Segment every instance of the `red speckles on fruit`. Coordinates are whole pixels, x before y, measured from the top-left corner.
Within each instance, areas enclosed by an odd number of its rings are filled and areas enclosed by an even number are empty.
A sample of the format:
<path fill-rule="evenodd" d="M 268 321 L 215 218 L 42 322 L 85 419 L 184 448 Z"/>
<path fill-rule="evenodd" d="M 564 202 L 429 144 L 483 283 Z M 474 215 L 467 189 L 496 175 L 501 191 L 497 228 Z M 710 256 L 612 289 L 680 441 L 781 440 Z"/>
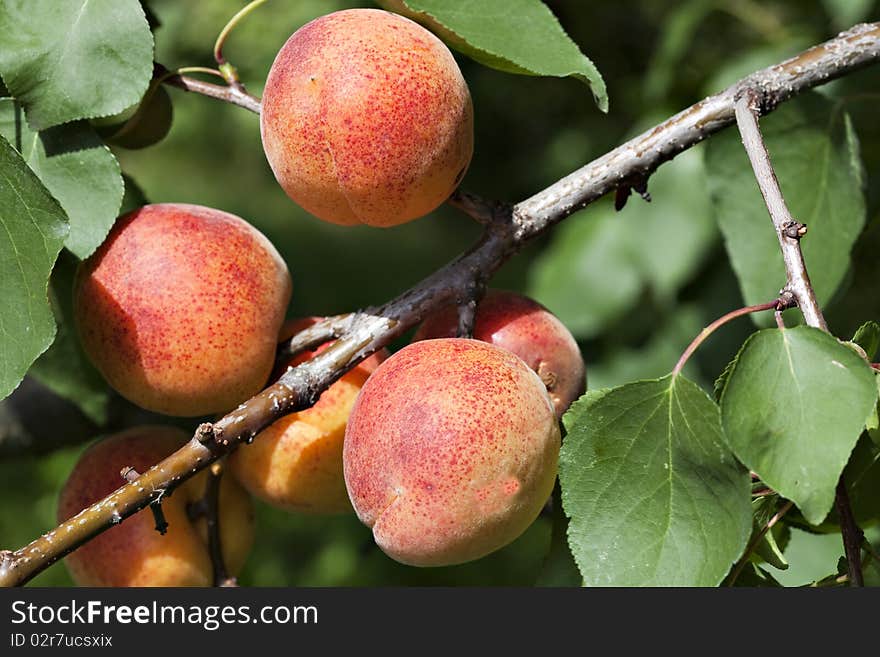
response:
<path fill-rule="evenodd" d="M 111 386 L 128 399 L 144 408 L 171 415 L 193 416 L 229 410 L 259 391 L 267 380 L 273 363 L 277 336 L 292 289 L 287 267 L 269 240 L 241 218 L 218 210 L 189 204 L 158 204 L 146 206 L 119 219 L 104 244 L 80 266 L 74 286 L 75 319 L 86 353 Z"/>
<path fill-rule="evenodd" d="M 535 519 L 551 491 L 556 472 L 560 435 L 552 405 L 540 380 L 515 354 L 476 340 L 440 339 L 416 342 L 399 351 L 379 367 L 363 387 L 350 416 L 343 451 L 345 481 L 351 501 L 362 522 L 372 527 L 376 543 L 391 557 L 412 565 L 448 565 L 478 558 L 511 542 Z"/>
<path fill-rule="evenodd" d="M 469 163 L 473 149 L 473 110 L 468 88 L 451 53 L 438 38 L 411 20 L 376 9 L 351 9 L 322 16 L 297 30 L 280 50 L 268 76 L 262 100 L 261 132 L 265 154 L 280 184 L 291 198 L 317 217 L 333 223 L 392 226 L 423 216 L 437 207 L 453 192 Z"/>

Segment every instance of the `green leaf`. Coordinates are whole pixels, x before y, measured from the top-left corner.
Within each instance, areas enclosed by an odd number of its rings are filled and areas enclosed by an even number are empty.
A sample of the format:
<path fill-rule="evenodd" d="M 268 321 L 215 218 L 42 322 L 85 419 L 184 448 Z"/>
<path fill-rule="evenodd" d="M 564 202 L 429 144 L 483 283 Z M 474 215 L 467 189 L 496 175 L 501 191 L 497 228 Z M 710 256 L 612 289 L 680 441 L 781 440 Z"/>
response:
<path fill-rule="evenodd" d="M 23 104 L 32 128 L 39 130 L 74 120 L 113 115 L 138 102 L 146 90 L 153 71 L 153 38 L 139 0 L 3 0 L 0 16 L 0 74 L 13 96 Z"/>
<path fill-rule="evenodd" d="M 631 198 L 621 212 L 616 212 L 610 203 L 602 202 L 567 220 L 554 231 L 550 245 L 541 253 L 530 273 L 528 293 L 549 308 L 579 338 L 594 337 L 638 303 L 645 288 L 650 289 L 661 303 L 671 302 L 678 289 L 689 280 L 707 256 L 717 234 L 711 215 L 705 184 L 701 151 L 692 149 L 659 169 L 651 178 L 649 185 L 653 200 L 648 204 L 638 197 Z"/>
<path fill-rule="evenodd" d="M 698 386 L 681 376 L 668 375 L 662 379 L 632 383 L 612 390 L 589 392 L 575 403 L 563 419 L 568 432 L 560 455 L 560 474 L 565 512 L 570 518 L 569 543 L 586 585 L 641 586 L 647 585 L 712 586 L 720 583 L 745 546 L 752 528 L 749 473 L 737 462 L 723 440 L 718 407 Z"/>
<path fill-rule="evenodd" d="M 24 119 L 19 104 L 11 99 L 0 99 L 0 134 L 10 142 L 64 209 L 70 221 L 70 230 L 65 246 L 80 258 L 86 258 L 101 244 L 115 221 L 123 194 L 123 182 L 119 166 L 114 156 L 87 123 L 80 121 L 38 132 L 31 131 Z"/>
<path fill-rule="evenodd" d="M 873 321 L 868 321 L 859 327 L 851 341 L 861 346 L 869 360 L 874 359 L 880 346 L 880 324 Z"/>
<path fill-rule="evenodd" d="M 57 322 L 57 334 L 54 341 L 47 351 L 40 356 L 28 373 L 57 394 L 75 403 L 87 417 L 99 425 L 106 424 L 110 390 L 102 377 L 92 365 L 82 349 L 74 327 L 72 293 L 73 281 L 79 261 L 71 255 L 62 253 L 56 262 L 51 281 L 52 299 Z"/>
<path fill-rule="evenodd" d="M 538 76 L 575 77 L 589 86 L 600 109 L 605 113 L 608 108 L 608 98 L 604 81 L 595 66 L 569 37 L 548 7 L 538 0 L 483 0 L 476 2 L 469 0 L 377 0 L 378 4 L 389 10 L 396 11 L 426 26 L 446 41 L 448 45 L 486 66 L 510 73 Z"/>
<path fill-rule="evenodd" d="M 55 326 L 47 295 L 47 286 L 51 271 L 68 231 L 67 219 L 62 209 L 12 147 L 0 136 L 0 254 L 0 387 L 0 399 L 5 398 L 19 383 L 35 359 L 49 347 L 55 334 Z"/>
<path fill-rule="evenodd" d="M 819 303 L 824 306 L 840 285 L 850 264 L 850 251 L 865 222 L 865 204 L 862 188 L 857 144 L 847 115 L 827 99 L 813 93 L 798 98 L 762 120 L 762 129 L 784 195 L 794 217 L 808 226 L 808 233 L 801 242 L 805 260 Z M 745 303 L 749 305 L 765 302 L 776 297 L 786 278 L 777 238 L 737 131 L 726 131 L 709 141 L 706 161 L 714 212 L 724 237 L 726 249 L 737 276 Z M 772 314 L 753 314 L 756 323 L 765 326 L 772 322 Z"/>
<path fill-rule="evenodd" d="M 847 486 L 852 510 L 857 523 L 861 526 L 874 523 L 880 519 L 880 448 L 867 436 L 863 434 L 852 453 L 843 474 L 844 480 Z"/>
<path fill-rule="evenodd" d="M 721 399 L 722 422 L 727 439 L 739 459 L 780 495 L 795 502 L 807 520 L 814 525 L 821 523 L 832 506 L 837 482 L 864 426 L 864 419 L 875 402 L 877 393 L 873 374 L 866 362 L 831 336 L 815 328 L 802 326 L 787 330 L 771 329 L 759 331 L 747 339 L 731 371 Z"/>

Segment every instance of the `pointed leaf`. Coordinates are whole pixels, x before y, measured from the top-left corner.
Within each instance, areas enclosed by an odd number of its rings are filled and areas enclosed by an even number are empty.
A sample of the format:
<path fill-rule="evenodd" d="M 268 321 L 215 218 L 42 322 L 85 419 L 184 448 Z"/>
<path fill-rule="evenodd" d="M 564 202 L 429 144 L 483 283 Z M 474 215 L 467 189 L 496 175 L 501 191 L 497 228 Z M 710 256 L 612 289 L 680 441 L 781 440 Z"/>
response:
<path fill-rule="evenodd" d="M 570 516 L 569 543 L 586 585 L 641 586 L 647 585 L 712 586 L 719 584 L 743 550 L 751 530 L 750 486 L 748 472 L 737 462 L 722 438 L 718 407 L 697 385 L 680 376 L 668 376 L 658 380 L 637 382 L 610 390 L 586 393 L 563 418 L 568 431 L 559 461 L 565 513 Z"/>
<path fill-rule="evenodd" d="M 74 120 L 113 115 L 137 103 L 146 90 L 153 71 L 153 38 L 140 3 L 136 0 L 3 0 L 0 15 L 0 74 L 12 95 L 24 105 L 31 127 L 39 130 Z"/>
<path fill-rule="evenodd" d="M 795 502 L 809 523 L 820 524 L 833 504 L 836 484 L 864 426 L 864 420 L 876 400 L 877 390 L 871 369 L 863 359 L 829 335 L 815 328 L 801 326 L 788 330 L 768 329 L 755 333 L 746 341 L 730 373 L 721 399 L 722 421 L 727 440 L 740 460 L 760 476 L 765 483 L 784 497 Z"/>
<path fill-rule="evenodd" d="M 574 77 L 588 84 L 600 109 L 606 112 L 608 108 L 608 97 L 604 82 L 598 70 L 566 33 L 548 7 L 538 0 L 482 0 L 478 3 L 467 0 L 378 0 L 378 4 L 389 10 L 396 11 L 424 25 L 436 33 L 452 47 L 482 64 L 505 72 L 529 75 L 564 77 Z"/>
<path fill-rule="evenodd" d="M 11 99 L 0 99 L 0 132 L 19 152 L 29 166 L 66 211 L 70 222 L 70 231 L 65 246 L 79 258 L 86 258 L 101 244 L 115 221 L 123 194 L 123 182 L 119 166 L 113 154 L 85 122 L 75 122 L 38 132 L 31 131 L 24 118 L 20 106 Z"/>
<path fill-rule="evenodd" d="M 0 247 L 0 371 L 0 399 L 4 398 L 18 385 L 32 363 L 51 343 L 55 333 L 55 322 L 48 302 L 47 287 L 53 265 L 67 235 L 67 219 L 62 209 L 12 147 L 0 136 Z"/>
<path fill-rule="evenodd" d="M 880 348 L 880 324 L 873 321 L 869 321 L 860 326 L 854 335 L 852 341 L 861 346 L 869 360 L 873 360 L 877 354 L 878 348 Z"/>

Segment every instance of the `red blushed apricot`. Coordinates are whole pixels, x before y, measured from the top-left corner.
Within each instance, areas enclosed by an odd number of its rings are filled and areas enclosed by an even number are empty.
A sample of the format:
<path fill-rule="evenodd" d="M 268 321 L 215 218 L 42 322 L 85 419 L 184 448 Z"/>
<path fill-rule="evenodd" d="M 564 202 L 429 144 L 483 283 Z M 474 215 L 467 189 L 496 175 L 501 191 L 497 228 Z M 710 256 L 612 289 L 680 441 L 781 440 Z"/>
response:
<path fill-rule="evenodd" d="M 473 150 L 473 109 L 469 90 L 451 53 L 437 37 L 416 23 L 396 14 L 374 9 L 351 9 L 325 15 L 298 29 L 281 48 L 269 72 L 262 100 L 261 132 L 264 151 L 278 182 L 289 196 L 309 212 L 326 221 L 346 225 L 393 226 L 423 216 L 444 202 L 456 188 L 469 164 Z"/>
<path fill-rule="evenodd" d="M 586 385 L 586 369 L 580 350 L 573 336 L 557 317 L 536 301 L 512 292 L 490 289 L 477 307 L 473 337 L 511 351 L 525 361 L 539 376 L 545 384 L 555 407 L 557 417 L 561 418 L 572 402 L 584 393 Z M 413 341 L 432 338 L 455 337 L 458 327 L 457 307 L 448 306 L 429 316 L 416 332 Z"/>
<path fill-rule="evenodd" d="M 412 343 L 381 364 L 362 388 L 348 421 L 343 452 L 345 483 L 357 515 L 373 532 L 377 545 L 393 559 L 415 566 L 452 565 L 481 557 L 513 541 L 534 521 L 551 492 L 557 471 L 561 431 L 542 380 L 514 354 L 484 342 L 461 339 L 436 339 Z"/>
<path fill-rule="evenodd" d="M 343 478 L 342 452 L 345 429 L 354 401 L 366 380 L 388 354 L 383 350 L 368 358 L 329 387 L 311 408 L 284 416 L 258 434 L 252 444 L 239 447 L 228 459 L 230 471 L 251 494 L 275 507 L 298 512 L 328 514 L 350 512 L 351 508 Z M 279 337 L 283 341 L 316 322 L 318 318 L 311 317 L 286 322 Z M 286 363 L 285 369 L 307 360 L 328 345 L 324 345 L 317 350 L 300 354 Z"/>
<path fill-rule="evenodd" d="M 270 241 L 242 218 L 216 209 L 186 204 L 158 204 L 145 206 L 120 218 L 101 247 L 79 267 L 74 287 L 75 321 L 86 353 L 111 386 L 135 404 L 166 415 L 195 416 L 229 410 L 258 392 L 266 382 L 273 366 L 278 333 L 291 293 L 291 279 L 286 265 Z"/>
<path fill-rule="evenodd" d="M 143 509 L 92 539 L 67 556 L 64 561 L 74 581 L 81 586 L 135 587 L 140 586 L 212 586 L 213 573 L 204 519 L 191 520 L 187 510 L 188 505 L 197 502 L 205 493 L 207 473 L 202 472 L 184 482 L 161 502 L 168 525 L 165 535 L 157 533 L 153 516 L 149 509 Z M 144 472 L 183 445 L 189 437 L 177 427 L 143 426 L 124 431 L 98 441 L 84 451 L 60 493 L 57 517 L 62 522 L 113 492 L 125 483 L 120 473 L 123 468 L 132 467 L 139 472 Z M 231 576 L 239 573 L 252 546 L 254 532 L 253 510 L 250 497 L 233 478 L 222 477 L 219 496 L 219 524 L 224 563 Z"/>

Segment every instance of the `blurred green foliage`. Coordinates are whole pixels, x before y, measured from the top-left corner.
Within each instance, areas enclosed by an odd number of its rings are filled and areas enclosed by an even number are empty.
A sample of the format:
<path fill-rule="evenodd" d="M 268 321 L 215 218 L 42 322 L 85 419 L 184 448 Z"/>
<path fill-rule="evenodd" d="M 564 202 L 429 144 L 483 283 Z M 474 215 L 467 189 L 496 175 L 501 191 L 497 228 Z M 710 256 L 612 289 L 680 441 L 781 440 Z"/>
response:
<path fill-rule="evenodd" d="M 650 125 L 744 75 L 830 37 L 853 21 L 880 18 L 877 3 L 824 0 L 557 0 L 547 2 L 566 30 L 603 73 L 610 94 L 610 114 L 598 112 L 585 85 L 573 80 L 514 76 L 491 70 L 456 55 L 473 94 L 476 119 L 476 151 L 463 187 L 488 198 L 520 201 Z M 663 166 L 650 206 L 634 195 L 619 214 L 603 202 L 579 214 L 511 260 L 492 281 L 493 286 L 531 292 L 563 317 L 572 315 L 594 388 L 665 374 L 698 329 L 725 312 L 742 305 L 739 289 L 709 213 L 700 147 L 687 156 Z M 312 218 L 290 201 L 276 183 L 261 150 L 258 117 L 239 108 L 172 88 L 174 119 L 169 135 L 155 146 L 137 151 L 115 150 L 124 169 L 151 202 L 192 202 L 220 208 L 248 219 L 270 238 L 288 262 L 295 284 L 290 316 L 336 313 L 385 302 L 474 243 L 481 230 L 472 220 L 446 207 L 419 221 L 391 229 L 334 226 Z M 537 579 L 550 542 L 551 520 L 547 514 L 514 544 L 478 562 L 452 568 L 418 569 L 395 564 L 373 545 L 370 532 L 351 517 L 313 517 L 288 514 L 259 505 L 256 548 L 240 581 L 246 585 L 529 585 Z M 876 294 L 880 193 L 880 136 L 875 118 L 879 71 L 869 70 L 836 83 L 836 89 L 869 100 L 851 109 L 866 157 L 869 226 L 856 251 L 854 286 L 839 293 L 828 309 L 831 328 L 844 335 L 868 319 L 880 319 L 880 295 Z M 0 548 L 15 548 L 54 526 L 56 496 L 81 447 L 0 462 Z M 338 0 L 274 0 L 250 15 L 228 40 L 224 51 L 251 92 L 258 95 L 275 54 L 289 35 L 308 20 L 335 10 L 370 3 Z M 156 60 L 169 68 L 212 64 L 211 49 L 218 31 L 243 3 L 239 0 L 149 0 L 148 5 L 161 24 L 156 30 Z M 755 326 L 744 318 L 713 335 L 689 365 L 689 375 L 708 387 Z M 33 581 L 35 585 L 70 584 L 62 565 L 55 565 Z M 623 232 L 637 242 L 643 235 L 646 248 L 619 248 Z M 578 271 L 564 271 L 580 258 L 589 280 L 578 281 Z M 792 550 L 799 552 L 803 541 L 792 539 Z M 595 257 L 608 266 L 589 267 Z"/>

